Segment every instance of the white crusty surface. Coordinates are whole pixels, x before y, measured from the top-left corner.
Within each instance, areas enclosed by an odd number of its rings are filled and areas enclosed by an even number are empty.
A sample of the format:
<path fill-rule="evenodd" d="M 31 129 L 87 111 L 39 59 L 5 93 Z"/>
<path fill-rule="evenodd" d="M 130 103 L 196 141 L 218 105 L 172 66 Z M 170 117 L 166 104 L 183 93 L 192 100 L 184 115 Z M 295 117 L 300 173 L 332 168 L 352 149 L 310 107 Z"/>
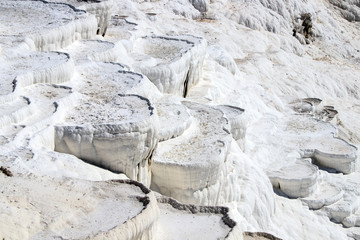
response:
<path fill-rule="evenodd" d="M 7 213 L 13 224 L 0 224 L 0 234 L 12 229 L 22 229 L 12 233 L 10 239 L 28 239 L 33 233 L 38 214 L 58 203 L 59 216 L 72 215 L 77 219 L 86 218 L 88 213 L 78 217 L 68 201 L 56 202 L 66 190 L 64 182 L 71 181 L 76 187 L 85 181 L 91 185 L 96 181 L 133 178 L 183 202 L 229 207 L 229 215 L 237 224 L 239 232 L 265 232 L 285 240 L 312 239 L 360 239 L 360 183 L 357 151 L 360 141 L 359 79 L 360 45 L 359 7 L 357 1 L 277 0 L 231 1 L 135 0 L 84 1 L 72 0 L 5 0 L 0 3 L 0 74 L 0 185 L 19 197 L 18 202 L 35 202 L 36 198 L 21 187 L 12 189 L 21 180 L 30 191 L 45 193 L 37 190 L 43 185 L 39 179 L 47 179 L 46 185 L 58 190 L 49 190 L 53 195 L 42 205 L 16 208 L 22 215 L 7 212 L 17 202 L 5 200 L 0 214 Z M 158 215 L 151 210 L 144 218 L 132 221 L 130 226 L 124 226 L 131 237 L 119 237 L 118 232 L 104 232 L 99 238 L 161 239 L 161 231 L 149 223 Z M 57 127 L 69 129 L 67 139 L 71 144 L 61 146 L 72 149 L 67 153 L 57 152 Z M 311 17 L 312 33 L 306 39 L 303 24 L 304 16 Z M 269 178 L 275 173 L 281 190 L 274 189 Z M 218 106 L 231 106 L 234 111 L 219 111 Z M 133 100 L 123 104 L 118 101 L 122 95 Z M 81 153 L 93 157 L 91 161 L 79 157 Z M 104 158 L 110 166 L 98 166 Z M 22 227 L 22 223 L 30 221 L 30 228 Z M 101 196 L 94 193 L 94 201 L 101 200 Z M 14 177 L 6 177 L 10 170 Z M 120 129 L 127 133 L 118 134 Z"/>
<path fill-rule="evenodd" d="M 43 177 L 27 176 L 16 176 L 11 178 L 1 175 L 2 184 L 1 189 L 2 193 L 1 202 L 2 217 L 0 221 L 2 226 L 7 225 L 6 229 L 1 230 L 0 237 L 7 239 L 54 239 L 58 238 L 75 239 L 99 239 L 103 237 L 123 237 L 123 239 L 138 239 L 140 231 L 151 236 L 152 226 L 156 221 L 158 214 L 156 200 L 151 193 L 142 189 L 128 180 L 118 181 L 96 182 L 67 179 L 60 180 Z M 137 225 L 139 229 L 129 228 L 133 222 L 141 219 L 142 225 Z M 149 201 L 144 204 L 145 198 Z M 21 223 L 17 220 L 21 218 Z M 143 239 L 152 239 L 148 237 Z"/>
<path fill-rule="evenodd" d="M 84 101 L 79 105 L 75 107 L 72 113 L 67 115 L 64 124 L 55 126 L 55 150 L 60 152 L 72 154 L 91 163 L 104 167 L 113 171 L 125 173 L 130 178 L 141 182 L 146 185 L 150 185 L 150 179 L 151 175 L 150 170 L 150 158 L 157 144 L 158 122 L 156 112 L 148 99 L 137 95 L 124 95 L 118 94 L 97 99 L 92 97 L 91 101 Z M 115 113 L 110 109 L 116 109 Z"/>
<path fill-rule="evenodd" d="M 159 133 L 159 141 L 163 141 L 180 136 L 188 129 L 192 122 L 192 119 L 187 108 L 183 105 L 164 101 L 160 100 L 160 103 L 155 104 L 157 111 L 159 119 L 159 126 L 160 124 Z"/>
<path fill-rule="evenodd" d="M 268 175 L 271 182 L 274 187 L 280 190 L 288 196 L 293 198 L 302 197 L 306 197 L 315 191 L 317 187 L 318 174 L 318 168 L 309 161 L 305 160 L 300 160 L 291 165 L 285 166 L 278 170 L 269 172 Z"/>
<path fill-rule="evenodd" d="M 158 239 L 165 239 L 199 239 L 203 238 L 210 239 L 242 239 L 242 234 L 237 225 L 228 218 L 228 209 L 224 207 L 210 206 L 199 206 L 184 204 L 182 204 L 173 199 L 164 197 L 163 196 L 157 198 L 160 211 L 160 215 L 158 225 Z M 188 230 L 184 232 L 184 228 Z"/>
<path fill-rule="evenodd" d="M 81 38 L 87 38 L 93 36 L 96 31 L 96 18 L 82 10 L 77 9 L 70 5 L 61 3 L 51 3 L 44 1 L 23 1 L 2 1 L 0 7 L 2 24 L 0 30 L 3 38 L 4 36 L 5 44 L 12 45 L 11 41 L 25 41 L 32 49 L 36 49 L 44 51 L 53 50 L 66 46 Z M 14 16 L 19 16 L 16 21 L 7 21 Z M 31 42 L 27 41 L 28 38 Z"/>
<path fill-rule="evenodd" d="M 219 179 L 222 174 L 227 155 L 231 142 L 231 138 L 230 127 L 227 119 L 223 117 L 223 113 L 217 109 L 200 104 L 188 102 L 181 103 L 186 106 L 193 119 L 192 125 L 180 137 L 159 143 L 158 147 L 154 153 L 152 171 L 153 177 L 152 184 L 156 190 L 165 195 L 176 198 L 183 202 L 194 202 L 193 196 L 193 192 L 203 189 L 215 184 Z M 167 176 L 172 176 L 170 182 Z"/>

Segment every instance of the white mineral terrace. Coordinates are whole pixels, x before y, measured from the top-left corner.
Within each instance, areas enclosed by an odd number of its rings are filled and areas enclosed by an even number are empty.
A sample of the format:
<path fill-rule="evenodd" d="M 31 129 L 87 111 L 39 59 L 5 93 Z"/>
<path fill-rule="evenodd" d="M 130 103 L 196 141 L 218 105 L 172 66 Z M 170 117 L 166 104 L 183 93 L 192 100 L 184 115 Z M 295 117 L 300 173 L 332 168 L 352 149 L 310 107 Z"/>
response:
<path fill-rule="evenodd" d="M 123 172 L 130 178 L 141 182 L 150 186 L 150 172 L 151 156 L 157 144 L 158 121 L 156 112 L 150 103 L 148 99 L 137 95 L 124 95 L 118 94 L 101 98 L 92 98 L 91 101 L 84 101 L 69 114 L 67 116 L 64 124 L 55 127 L 55 150 L 59 152 L 69 153 L 89 162 L 117 172 Z M 114 115 L 112 109 L 117 109 Z"/>
<path fill-rule="evenodd" d="M 188 109 L 184 105 L 168 102 L 164 99 L 159 102 L 156 106 L 157 111 L 159 119 L 159 125 L 161 126 L 159 129 L 159 140 L 162 141 L 177 137 L 183 134 L 186 129 L 188 129 L 192 122 L 192 119 Z"/>
<path fill-rule="evenodd" d="M 360 239 L 360 177 L 358 159 L 358 149 L 360 145 L 360 31 L 360 7 L 357 1 L 311 0 L 304 1 L 292 0 L 247 1 L 213 0 L 2 0 L 0 7 L 0 239 L 124 239 L 129 240 L 206 239 L 341 240 Z"/>
<path fill-rule="evenodd" d="M 312 164 L 308 160 L 304 159 L 305 160 L 299 160 L 293 164 L 285 166 L 278 170 L 269 172 L 268 175 L 271 182 L 274 187 L 280 190 L 288 196 L 293 198 L 304 197 L 308 196 L 315 191 L 317 186 L 318 172 L 318 168 Z"/>
<path fill-rule="evenodd" d="M 111 239 L 115 238 L 128 239 L 151 239 L 155 229 L 159 212 L 156 200 L 152 193 L 144 187 L 127 180 L 110 181 L 106 182 L 76 181 L 69 179 L 64 179 L 59 182 L 45 177 L 25 176 L 10 178 L 1 175 L 3 185 L 1 186 L 2 196 L 1 203 L 8 206 L 6 210 L 2 212 L 3 217 L 0 221 L 2 226 L 7 225 L 6 229 L 2 228 L 1 237 L 8 239 L 53 239 L 59 238 L 72 239 Z M 19 218 L 23 219 L 19 225 L 18 221 Z M 27 198 L 22 198 L 25 193 Z"/>
<path fill-rule="evenodd" d="M 161 196 L 162 197 L 158 197 L 158 203 L 160 211 L 160 216 L 158 224 L 159 239 L 203 239 L 241 239 L 243 233 L 237 225 L 232 225 L 235 223 L 228 217 L 228 209 L 223 207 L 209 206 L 199 206 L 182 204 L 173 199 Z M 187 228 L 187 232 L 183 230 Z"/>
<path fill-rule="evenodd" d="M 84 61 L 88 60 L 97 61 L 108 62 L 112 62 L 116 61 L 119 54 L 119 50 L 117 49 L 115 44 L 110 42 L 97 40 L 81 40 L 62 50 L 63 51 L 69 53 L 76 64 L 80 64 Z"/>
<path fill-rule="evenodd" d="M 194 119 L 190 128 L 179 137 L 174 139 L 159 143 L 157 148 L 153 155 L 152 178 L 152 187 L 165 195 L 170 196 L 185 202 L 193 202 L 193 193 L 198 190 L 214 185 L 221 176 L 229 147 L 231 142 L 231 136 L 229 123 L 223 116 L 222 112 L 214 108 L 203 105 L 190 102 L 182 102 L 188 109 L 190 114 Z M 166 181 L 167 177 L 172 176 L 173 181 Z"/>
<path fill-rule="evenodd" d="M 15 56 L 2 56 L 1 63 L 1 77 L 0 84 L 1 88 L 0 93 L 0 99 L 6 99 L 6 95 L 10 95 L 12 92 L 21 91 L 21 88 L 32 84 L 41 83 L 61 83 L 70 80 L 73 70 L 73 63 L 68 54 L 57 52 L 33 52 L 25 51 L 24 53 L 20 53 Z"/>
<path fill-rule="evenodd" d="M 32 48 L 38 49 L 44 51 L 57 49 L 70 44 L 76 40 L 90 37 L 96 28 L 97 21 L 95 17 L 81 10 L 74 8 L 73 6 L 61 3 L 50 3 L 43 1 L 1 1 L 1 22 L 7 24 L 1 24 L 0 32 L 2 36 L 8 37 L 12 40 L 23 40 Z M 15 21 L 7 21 L 15 16 L 21 16 Z"/>
<path fill-rule="evenodd" d="M 104 62 L 86 62 L 77 68 L 79 73 L 82 77 L 78 79 L 83 83 L 78 86 L 74 86 L 75 88 L 79 88 L 79 92 L 91 98 L 99 99 L 100 98 L 105 98 L 110 95 L 123 94 L 139 94 L 152 100 L 158 99 L 161 95 L 157 88 L 143 75 L 135 72 L 129 71 L 128 68 L 118 63 Z"/>
<path fill-rule="evenodd" d="M 206 41 L 192 36 L 167 37 L 153 36 L 149 36 L 140 39 L 135 42 L 132 57 L 135 59 L 134 68 L 148 77 L 158 88 L 162 93 L 169 93 L 181 96 L 186 96 L 189 88 L 194 85 L 197 84 L 201 75 L 203 60 L 205 56 Z"/>

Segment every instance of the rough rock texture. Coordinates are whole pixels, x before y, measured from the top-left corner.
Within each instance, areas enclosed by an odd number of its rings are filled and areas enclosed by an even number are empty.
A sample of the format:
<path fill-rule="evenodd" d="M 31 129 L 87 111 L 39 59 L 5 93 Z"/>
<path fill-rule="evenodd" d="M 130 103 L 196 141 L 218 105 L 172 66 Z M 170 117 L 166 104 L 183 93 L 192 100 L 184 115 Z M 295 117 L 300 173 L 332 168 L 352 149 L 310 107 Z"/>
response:
<path fill-rule="evenodd" d="M 70 80 L 74 70 L 74 64 L 69 55 L 64 53 L 56 52 L 46 52 L 46 53 L 26 51 L 16 56 L 3 56 L 1 60 L 5 62 L 1 65 L 0 94 L 0 102 L 5 102 L 19 94 L 24 87 L 34 84 L 41 83 L 53 83 L 58 84 Z"/>
<path fill-rule="evenodd" d="M 204 223 L 197 227 L 210 226 L 209 237 L 223 237 L 229 228 L 221 220 L 223 214 L 207 213 L 205 220 L 199 209 L 224 209 L 220 205 L 229 207 L 228 215 L 236 221 L 236 226 L 247 232 L 265 232 L 284 239 L 360 239 L 360 175 L 356 157 L 360 138 L 359 81 L 360 43 L 359 24 L 356 20 L 358 1 L 276 0 L 235 1 L 133 0 L 112 1 L 92 0 L 57 0 L 65 3 L 50 3 L 46 1 L 7 1 L 0 2 L 0 73 L 2 78 L 0 108 L 0 183 L 3 193 L 0 198 L 3 217 L 0 232 L 2 238 L 26 239 L 39 232 L 53 236 L 65 226 L 67 232 L 72 233 L 76 230 L 87 232 L 97 228 L 83 224 L 75 219 L 94 219 L 88 208 L 98 203 L 105 208 L 122 194 L 140 208 L 129 207 L 123 210 L 140 210 L 148 201 L 140 191 L 141 199 L 131 198 L 133 192 L 115 187 L 107 191 L 108 179 L 124 179 L 130 176 L 149 185 L 151 156 L 147 153 L 162 138 L 156 153 L 160 163 L 155 175 L 162 191 L 184 201 L 206 206 L 176 205 L 197 212 L 191 214 L 168 205 L 176 226 L 188 225 L 187 230 L 194 239 L 201 239 L 201 231 L 194 231 L 195 223 Z M 168 239 L 178 235 L 166 233 L 166 219 L 156 231 L 152 215 L 125 227 L 127 238 L 143 238 Z M 55 152 L 56 126 L 65 129 L 69 126 L 72 151 L 87 154 L 100 153 L 95 160 L 85 161 L 72 154 Z M 119 174 L 98 166 L 100 157 L 106 157 L 116 167 L 129 162 L 126 174 Z M 110 204 L 108 215 L 96 216 L 101 223 L 98 227 L 107 227 L 107 219 L 114 223 L 125 213 L 110 219 L 118 206 Z M 146 132 L 141 140 L 127 131 L 126 139 L 115 134 L 121 129 L 138 133 L 140 128 Z M 37 217 L 51 209 L 60 219 L 50 216 L 51 220 L 42 221 Z M 219 106 L 237 106 L 235 112 L 219 111 Z M 276 182 L 290 197 L 273 187 L 269 178 Z M 125 95 L 132 99 L 126 106 L 118 101 Z M 99 238 L 115 238 L 112 231 L 102 233 Z M 76 206 L 79 192 L 86 202 Z M 298 26 L 301 33 L 294 37 L 292 30 Z M 135 158 L 145 165 L 147 169 L 132 162 Z M 157 124 L 161 124 L 160 135 L 155 135 Z M 154 109 L 158 106 L 163 112 L 158 115 Z M 121 154 L 129 161 L 118 161 Z M 150 81 L 144 73 L 154 76 Z M 42 204 L 34 206 L 39 197 Z M 241 232 L 232 236 L 242 238 Z M 67 53 L 44 52 L 54 50 Z M 182 103 L 184 97 L 191 103 Z M 154 106 L 152 118 L 150 106 Z M 199 220 L 192 224 L 192 218 Z"/>
<path fill-rule="evenodd" d="M 95 35 L 97 26 L 96 18 L 82 10 L 79 10 L 70 5 L 59 3 L 51 3 L 44 1 L 2 1 L 0 5 L 1 21 L 9 23 L 2 25 L 1 34 L 7 42 L 20 41 L 26 42 L 32 49 L 43 51 L 55 50 L 66 46 L 81 38 L 89 38 Z M 9 22 L 6 20 L 18 15 L 23 16 L 16 21 Z"/>
<path fill-rule="evenodd" d="M 55 150 L 59 152 L 68 153 L 72 154 L 84 160 L 117 172 L 123 172 L 130 178 L 150 186 L 150 169 L 153 152 L 157 144 L 158 122 L 157 116 L 155 111 L 148 99 L 137 95 L 119 95 L 121 94 L 89 102 L 84 102 L 75 108 L 72 114 L 68 115 L 66 120 L 67 124 L 59 125 L 55 127 Z M 115 108 L 118 109 L 116 115 L 108 111 Z"/>
<path fill-rule="evenodd" d="M 153 159 L 154 163 L 152 169 L 153 178 L 152 181 L 152 188 L 167 196 L 173 197 L 183 202 L 190 203 L 196 201 L 193 196 L 194 192 L 206 188 L 215 184 L 223 173 L 227 154 L 231 141 L 231 136 L 229 123 L 223 116 L 222 112 L 214 108 L 203 105 L 190 102 L 182 102 L 189 110 L 191 116 L 196 119 L 193 122 L 191 127 L 180 137 L 160 143 L 154 154 Z M 172 176 L 171 181 L 168 176 Z"/>
<path fill-rule="evenodd" d="M 95 63 L 93 62 L 89 62 L 81 65 L 78 70 L 83 79 L 81 87 L 79 87 L 79 92 L 91 98 L 98 99 L 102 99 L 106 98 L 110 95 L 123 94 L 137 94 L 145 97 L 151 100 L 155 100 L 161 96 L 160 92 L 158 90 L 146 77 L 141 74 L 128 70 L 128 68 L 118 63 L 100 62 Z"/>
<path fill-rule="evenodd" d="M 160 215 L 158 227 L 163 239 L 197 239 L 201 238 L 212 239 L 243 239 L 242 232 L 239 227 L 229 216 L 229 209 L 224 207 L 210 206 L 201 206 L 181 204 L 174 199 L 162 196 L 158 196 L 157 199 L 160 211 Z M 184 228 L 188 230 L 184 232 Z"/>
<path fill-rule="evenodd" d="M 159 130 L 159 141 L 163 141 L 180 136 L 188 129 L 192 122 L 192 120 L 188 110 L 184 105 L 171 103 L 167 103 L 160 100 L 161 103 L 155 104 L 159 118 L 159 124 L 161 127 Z"/>
<path fill-rule="evenodd" d="M 202 65 L 205 55 L 206 43 L 203 39 L 190 36 L 159 37 L 155 36 L 149 36 L 138 40 L 135 44 L 132 56 L 136 61 L 133 67 L 148 77 L 158 88 L 161 92 L 174 94 L 180 96 L 186 97 L 188 90 L 200 80 L 202 69 Z"/>
<path fill-rule="evenodd" d="M 304 197 L 308 196 L 316 190 L 317 186 L 318 172 L 318 168 L 309 161 L 305 160 L 298 160 L 293 164 L 285 166 L 280 169 L 276 171 L 272 171 L 268 173 L 269 178 L 273 186 L 281 191 L 291 198 Z"/>
<path fill-rule="evenodd" d="M 234 139 L 237 140 L 241 139 L 244 140 L 246 133 L 246 123 L 242 115 L 244 111 L 245 110 L 234 106 L 226 105 L 221 105 L 217 107 L 217 108 L 222 111 L 227 119 L 228 119 L 231 126 L 231 132 Z"/>
<path fill-rule="evenodd" d="M 1 208 L 3 216 L 0 220 L 1 225 L 7 225 L 6 229 L 2 229 L 0 236 L 5 239 L 54 239 L 58 238 L 75 239 L 112 239 L 116 238 L 127 239 L 153 239 L 156 228 L 159 211 L 154 194 L 140 184 L 130 180 L 116 180 L 104 182 L 76 181 L 69 179 L 57 180 L 44 177 L 24 176 L 16 176 L 11 178 L 0 176 L 2 194 L 1 203 Z M 23 220 L 18 224 L 19 218 Z"/>

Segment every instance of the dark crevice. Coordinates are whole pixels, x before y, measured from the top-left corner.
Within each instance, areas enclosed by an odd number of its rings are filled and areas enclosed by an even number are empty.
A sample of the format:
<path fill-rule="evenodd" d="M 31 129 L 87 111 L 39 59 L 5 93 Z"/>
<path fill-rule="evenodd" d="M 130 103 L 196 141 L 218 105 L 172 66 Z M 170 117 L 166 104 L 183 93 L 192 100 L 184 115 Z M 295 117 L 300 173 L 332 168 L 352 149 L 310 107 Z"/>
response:
<path fill-rule="evenodd" d="M 186 98 L 188 91 L 188 85 L 189 79 L 190 69 L 189 69 L 186 76 L 184 83 L 183 96 L 185 98 Z"/>

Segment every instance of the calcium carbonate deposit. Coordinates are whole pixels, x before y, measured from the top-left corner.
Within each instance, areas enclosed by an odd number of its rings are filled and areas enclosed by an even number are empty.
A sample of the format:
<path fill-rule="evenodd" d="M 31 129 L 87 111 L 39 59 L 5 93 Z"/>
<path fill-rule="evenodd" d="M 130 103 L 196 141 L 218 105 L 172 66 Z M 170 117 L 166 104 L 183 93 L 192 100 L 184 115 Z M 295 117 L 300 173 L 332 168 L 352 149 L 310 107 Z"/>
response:
<path fill-rule="evenodd" d="M 335 240 L 360 239 L 360 171 L 358 158 L 360 143 L 360 2 L 356 0 L 99 0 L 1 0 L 0 5 L 0 239 L 96 239 L 191 240 L 232 239 Z"/>

